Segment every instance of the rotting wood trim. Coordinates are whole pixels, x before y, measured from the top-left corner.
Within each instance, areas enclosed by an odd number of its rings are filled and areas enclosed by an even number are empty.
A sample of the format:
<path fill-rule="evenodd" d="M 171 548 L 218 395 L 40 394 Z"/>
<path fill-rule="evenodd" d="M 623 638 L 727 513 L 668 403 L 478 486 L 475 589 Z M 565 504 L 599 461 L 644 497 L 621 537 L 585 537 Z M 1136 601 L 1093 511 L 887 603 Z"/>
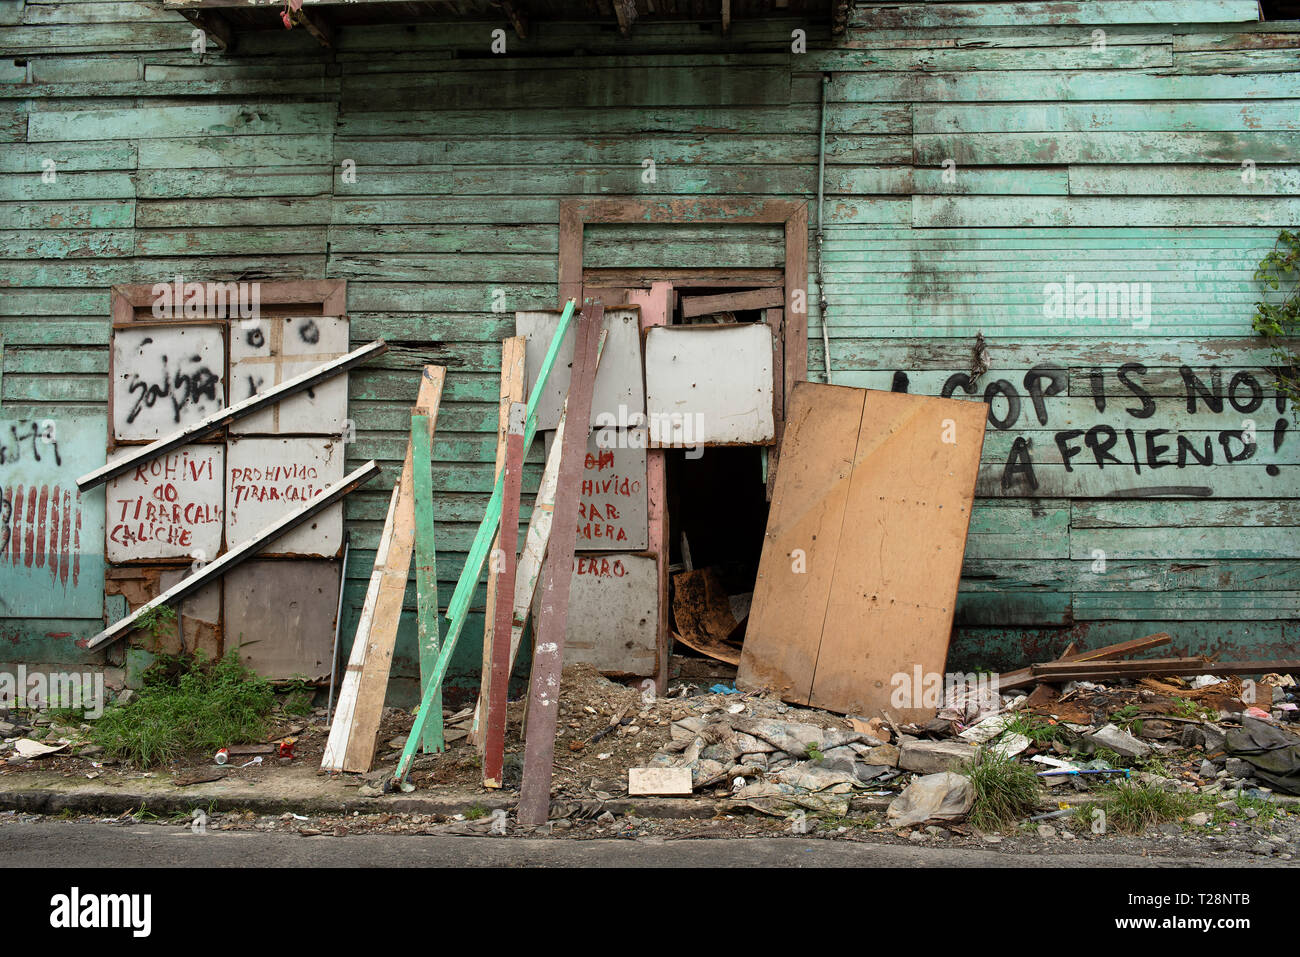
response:
<path fill-rule="evenodd" d="M 316 12 L 310 12 L 304 7 L 298 11 L 301 22 L 306 31 L 317 40 L 323 48 L 332 48 L 334 39 L 334 25 Z"/>
<path fill-rule="evenodd" d="M 143 615 L 155 608 L 183 598 L 203 587 L 206 583 L 238 565 L 255 554 L 272 541 L 300 525 L 325 508 L 338 502 L 349 493 L 379 474 L 381 470 L 375 461 L 371 460 L 324 490 L 309 502 L 285 516 L 245 543 L 229 551 L 92 638 L 84 645 L 87 651 L 122 637 L 131 631 L 135 622 Z"/>
<path fill-rule="evenodd" d="M 639 197 L 606 197 L 562 200 L 560 204 L 559 279 L 561 301 L 583 298 L 583 232 L 586 224 L 749 224 L 778 223 L 784 226 L 785 250 L 784 279 L 784 392 L 778 400 L 781 419 L 795 383 L 807 380 L 808 276 L 808 206 L 806 201 L 709 197 L 650 200 Z M 775 456 L 768 466 L 775 471 Z"/>
<path fill-rule="evenodd" d="M 218 48 L 224 53 L 232 52 L 235 42 L 234 31 L 229 21 L 214 10 L 182 9 L 178 12 L 197 28 L 216 39 Z"/>
<path fill-rule="evenodd" d="M 635 0 L 613 0 L 614 11 L 617 19 L 621 36 L 630 37 L 633 25 L 638 17 Z"/>
<path fill-rule="evenodd" d="M 260 306 L 281 307 L 272 311 L 278 315 L 299 315 L 346 316 L 347 280 L 297 280 L 289 281 L 257 282 Z M 110 287 L 113 324 L 137 322 L 155 322 L 160 319 L 150 313 L 158 297 L 154 290 L 158 284 L 121 284 Z M 204 317 L 203 321 L 223 321 L 219 319 Z M 145 311 L 143 315 L 136 314 L 141 310 Z"/>
<path fill-rule="evenodd" d="M 689 318 L 721 312 L 731 312 L 747 310 L 758 310 L 783 307 L 784 297 L 778 289 L 768 288 L 735 292 L 706 296 L 683 297 L 681 301 L 682 317 Z"/>
<path fill-rule="evenodd" d="M 340 358 L 307 371 L 271 389 L 216 412 L 197 423 L 143 446 L 77 479 L 78 490 L 84 492 L 125 473 L 136 466 L 203 437 L 231 423 L 358 365 L 387 351 L 388 347 L 384 340 L 376 340 Z"/>

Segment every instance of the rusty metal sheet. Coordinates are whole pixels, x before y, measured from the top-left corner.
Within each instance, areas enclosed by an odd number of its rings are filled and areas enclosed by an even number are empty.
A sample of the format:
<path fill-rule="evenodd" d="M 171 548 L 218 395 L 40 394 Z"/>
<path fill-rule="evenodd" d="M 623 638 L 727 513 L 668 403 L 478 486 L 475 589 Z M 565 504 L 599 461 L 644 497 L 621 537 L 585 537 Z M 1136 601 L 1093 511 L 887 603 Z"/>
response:
<path fill-rule="evenodd" d="M 114 329 L 112 348 L 112 412 L 114 437 L 118 440 L 152 440 L 203 419 L 226 406 L 224 329 L 219 326 L 175 324 L 167 325 L 141 325 Z"/>
<path fill-rule="evenodd" d="M 645 337 L 646 398 L 652 447 L 696 447 L 704 445 L 771 444 L 775 441 L 773 346 L 771 327 L 764 323 L 738 323 L 707 326 L 667 326 L 651 328 Z"/>
<path fill-rule="evenodd" d="M 222 547 L 224 525 L 225 449 L 223 445 L 190 445 L 144 463 L 106 484 L 106 557 L 113 563 L 151 560 L 186 559 L 209 562 L 217 557 Z M 118 456 L 130 450 L 121 449 Z"/>
<path fill-rule="evenodd" d="M 106 421 L 97 418 L 61 419 L 0 419 L 0 617 L 99 618 L 103 613 L 104 563 L 104 500 L 94 491 L 83 498 L 76 488 L 76 477 L 105 463 Z"/>
<path fill-rule="evenodd" d="M 318 438 L 247 438 L 229 439 L 227 451 L 226 522 L 227 548 L 235 548 L 286 514 L 306 503 L 328 485 L 341 479 L 344 474 L 344 444 L 340 439 Z M 264 554 L 321 557 L 332 557 L 338 555 L 342 542 L 343 509 L 340 503 L 326 509 L 314 518 L 270 544 Z"/>
<path fill-rule="evenodd" d="M 589 439 L 581 481 L 576 549 L 580 551 L 611 550 L 641 551 L 648 547 L 648 527 L 646 480 L 647 466 L 644 431 L 627 431 L 592 433 Z M 601 448 L 600 441 L 622 441 L 623 447 Z M 628 442 L 628 434 L 639 436 Z"/>
<path fill-rule="evenodd" d="M 255 672 L 271 679 L 287 679 L 300 676 L 313 680 L 328 676 L 339 584 L 339 563 L 335 561 L 280 560 L 246 562 L 225 576 L 223 623 L 226 649 L 236 649 L 241 660 Z"/>
<path fill-rule="evenodd" d="M 642 374 L 639 307 L 616 307 L 605 310 L 603 327 L 607 335 L 596 377 L 590 424 L 594 426 L 613 425 L 622 426 L 641 424 L 645 410 L 645 393 Z M 530 395 L 558 324 L 560 313 L 555 311 L 516 312 L 516 335 L 526 337 L 525 369 L 527 389 Z M 558 424 L 561 410 L 569 389 L 574 337 L 571 333 L 562 346 L 537 409 L 537 429 L 554 430 Z"/>
<path fill-rule="evenodd" d="M 283 382 L 347 353 L 349 344 L 349 321 L 344 317 L 307 316 L 248 319 L 231 326 L 230 337 L 230 384 L 232 401 L 239 401 L 264 392 Z M 343 434 L 347 417 L 347 374 L 342 374 L 277 404 L 271 408 L 231 423 L 231 434 Z"/>
<path fill-rule="evenodd" d="M 625 554 L 578 554 L 574 560 L 565 648 L 565 663 L 586 662 L 607 673 L 651 675 L 655 670 L 658 617 L 658 572 L 655 558 Z"/>

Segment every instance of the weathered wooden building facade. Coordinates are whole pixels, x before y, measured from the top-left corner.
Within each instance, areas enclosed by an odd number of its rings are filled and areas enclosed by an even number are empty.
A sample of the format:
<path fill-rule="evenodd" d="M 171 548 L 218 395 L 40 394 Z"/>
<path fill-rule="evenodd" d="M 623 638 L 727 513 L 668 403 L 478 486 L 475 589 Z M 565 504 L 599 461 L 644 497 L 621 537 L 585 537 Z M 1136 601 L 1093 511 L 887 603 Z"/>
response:
<path fill-rule="evenodd" d="M 70 456 L 80 429 L 102 445 L 110 390 L 110 286 L 153 282 L 345 280 L 352 346 L 383 336 L 393 350 L 350 376 L 348 463 L 401 464 L 421 364 L 449 367 L 434 453 L 440 577 L 449 593 L 488 496 L 495 454 L 500 340 L 514 332 L 514 311 L 555 308 L 560 298 L 561 204 L 588 197 L 726 201 L 731 221 L 587 224 L 581 256 L 588 284 L 637 286 L 666 275 L 782 285 L 788 263 L 782 225 L 748 221 L 744 211 L 764 199 L 808 204 L 807 377 L 819 381 L 989 400 L 989 429 L 957 616 L 953 665 L 1007 665 L 1056 652 L 1074 638 L 1093 645 L 1165 629 L 1180 651 L 1263 658 L 1293 650 L 1300 633 L 1300 444 L 1289 407 L 1273 396 L 1269 350 L 1252 332 L 1256 266 L 1282 229 L 1300 224 L 1300 19 L 1300 11 L 1253 0 L 1083 0 L 1079 2 L 715 3 L 306 3 L 307 21 L 285 31 L 279 3 L 0 0 L 0 403 L 10 467 L 52 421 Z M 67 518 L 55 550 L 6 548 L 0 661 L 83 661 L 77 644 L 121 609 L 102 604 L 103 534 L 88 518 L 71 545 L 80 587 L 68 589 Z M 342 607 L 345 644 L 359 612 L 395 469 L 345 503 L 351 550 Z M 5 501 L 14 540 L 44 535 L 45 498 Z M 393 675 L 409 684 L 417 672 L 413 614 L 404 622 Z M 454 670 L 462 680 L 478 671 L 476 638 L 465 638 Z M 17 600 L 14 591 L 60 581 L 59 599 Z"/>

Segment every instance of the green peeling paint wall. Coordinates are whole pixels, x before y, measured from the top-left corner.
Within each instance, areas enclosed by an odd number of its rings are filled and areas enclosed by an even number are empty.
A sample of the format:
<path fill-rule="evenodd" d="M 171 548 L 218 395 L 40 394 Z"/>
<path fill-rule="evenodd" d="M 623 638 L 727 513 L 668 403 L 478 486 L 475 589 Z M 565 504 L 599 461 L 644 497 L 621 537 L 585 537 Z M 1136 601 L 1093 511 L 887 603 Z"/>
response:
<path fill-rule="evenodd" d="M 191 25 L 154 2 L 0 2 L 0 337 L 3 341 L 3 417 L 105 417 L 110 284 L 187 280 L 346 278 L 354 343 L 384 336 L 395 348 L 351 377 L 351 412 L 359 431 L 347 465 L 377 457 L 386 475 L 346 503 L 352 545 L 343 634 L 354 628 L 424 362 L 449 366 L 434 455 L 439 567 L 445 602 L 486 501 L 494 459 L 499 340 L 513 332 L 513 310 L 556 306 L 559 200 L 598 194 L 764 196 L 810 200 L 810 378 L 824 377 L 815 209 L 822 76 L 827 86 L 825 235 L 821 253 L 835 383 L 967 396 L 976 333 L 984 335 L 988 366 L 972 392 L 992 399 L 979 501 L 969 538 L 953 664 L 1010 665 L 1056 653 L 1072 638 L 1091 645 L 1167 629 L 1178 651 L 1257 657 L 1294 652 L 1300 592 L 1296 435 L 1271 394 L 1267 352 L 1251 333 L 1255 267 L 1281 228 L 1300 224 L 1300 23 L 1255 23 L 1255 0 L 857 4 L 841 39 L 809 27 L 807 53 L 791 53 L 792 20 L 736 21 L 725 40 L 718 24 L 637 24 L 629 41 L 609 25 L 541 23 L 499 57 L 487 52 L 494 23 L 344 27 L 328 52 L 302 30 L 242 34 L 235 55 L 191 53 Z M 780 231 L 760 226 L 590 227 L 585 249 L 587 266 L 775 267 L 783 261 Z M 6 621 L 30 660 L 76 660 L 74 621 Z M 417 667 L 413 586 L 396 653 L 394 690 L 409 699 Z M 476 616 L 453 663 L 453 686 L 470 687 L 479 664 Z M 1136 283 L 1127 315 L 1115 286 L 1089 311 L 1086 283 Z M 1230 434 L 1255 430 L 1255 453 Z M 43 161 L 54 160 L 58 180 L 42 183 Z M 526 492 L 541 474 L 535 450 Z"/>

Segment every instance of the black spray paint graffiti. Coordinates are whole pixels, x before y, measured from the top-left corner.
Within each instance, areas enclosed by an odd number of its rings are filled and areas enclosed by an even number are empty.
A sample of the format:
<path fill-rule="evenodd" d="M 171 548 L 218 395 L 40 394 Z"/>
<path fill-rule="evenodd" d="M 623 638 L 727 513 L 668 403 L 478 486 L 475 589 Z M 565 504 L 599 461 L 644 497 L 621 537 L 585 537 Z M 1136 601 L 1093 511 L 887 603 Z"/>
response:
<path fill-rule="evenodd" d="M 1254 457 L 1258 448 L 1254 429 L 1238 428 L 1215 430 L 1213 435 L 1191 436 L 1163 428 L 1151 429 L 1118 428 L 1100 423 L 1085 429 L 1056 430 L 1053 437 L 1065 472 L 1072 472 L 1082 465 L 1130 470 L 1136 475 L 1169 467 L 1181 470 L 1191 466 L 1242 463 Z M 1069 384 L 1069 370 L 1053 363 L 1042 363 L 1026 372 L 1019 388 L 1005 377 L 986 384 L 981 397 L 989 406 L 988 421 L 999 432 L 1015 428 L 1024 409 L 1023 388 L 1038 426 L 1049 426 L 1049 407 L 1046 399 L 1066 392 Z M 1233 373 L 1225 388 L 1222 371 L 1212 366 L 1205 377 L 1186 365 L 1178 367 L 1183 386 L 1182 400 L 1189 415 L 1206 410 L 1220 415 L 1227 410 L 1246 417 L 1261 411 L 1266 405 L 1266 391 L 1256 374 L 1243 370 Z M 1140 380 L 1149 370 L 1139 362 L 1126 362 L 1113 371 L 1114 376 L 1129 394 L 1121 397 L 1124 413 L 1139 423 L 1156 415 L 1156 397 Z M 1030 440 L 1024 436 L 1015 437 L 1002 470 L 1001 487 L 1005 492 L 1018 488 L 1039 489 Z M 1106 370 L 1095 368 L 1088 371 L 1089 394 L 1098 413 L 1106 412 L 1108 402 Z M 967 373 L 955 373 L 945 381 L 940 395 L 951 398 L 959 389 L 969 395 L 981 395 L 977 383 Z M 1288 426 L 1285 396 L 1273 395 L 1277 419 L 1272 426 L 1273 452 L 1280 451 Z M 1144 490 L 1149 493 L 1208 495 L 1213 491 L 1205 486 L 1173 486 Z M 907 392 L 911 383 L 906 373 L 894 372 L 892 391 Z M 1267 475 L 1278 476 L 1278 465 L 1268 464 Z M 1115 453 L 1126 449 L 1132 459 L 1125 461 Z M 1004 399 L 1004 409 L 999 412 L 994 400 Z"/>
<path fill-rule="evenodd" d="M 204 365 L 202 356 L 196 354 L 182 362 L 193 370 L 186 372 L 179 366 L 174 372 L 169 369 L 169 358 L 165 355 L 161 356 L 160 383 L 149 382 L 137 372 L 133 372 L 128 387 L 129 392 L 138 395 L 127 416 L 127 423 L 133 423 L 144 409 L 153 408 L 159 399 L 166 398 L 170 401 L 174 424 L 180 424 L 181 412 L 186 406 L 195 405 L 206 399 L 216 402 L 216 389 L 219 377 Z M 152 339 L 143 339 L 141 346 L 150 344 Z"/>

